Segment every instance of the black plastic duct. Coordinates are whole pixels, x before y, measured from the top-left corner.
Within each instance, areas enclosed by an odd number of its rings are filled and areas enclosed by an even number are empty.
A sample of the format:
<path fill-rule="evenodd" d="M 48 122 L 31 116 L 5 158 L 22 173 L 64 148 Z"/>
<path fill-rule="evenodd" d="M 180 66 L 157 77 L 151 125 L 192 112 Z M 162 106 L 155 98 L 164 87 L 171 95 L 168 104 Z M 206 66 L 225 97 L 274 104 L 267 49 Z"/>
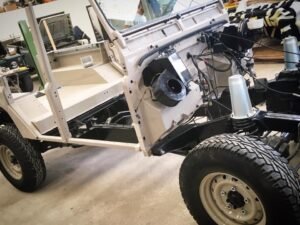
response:
<path fill-rule="evenodd" d="M 152 84 L 152 87 L 153 95 L 157 101 L 164 105 L 169 107 L 173 107 L 175 106 L 185 98 L 187 94 L 187 90 L 182 81 L 175 75 L 174 75 L 167 70 L 166 70 L 158 76 L 154 81 Z"/>

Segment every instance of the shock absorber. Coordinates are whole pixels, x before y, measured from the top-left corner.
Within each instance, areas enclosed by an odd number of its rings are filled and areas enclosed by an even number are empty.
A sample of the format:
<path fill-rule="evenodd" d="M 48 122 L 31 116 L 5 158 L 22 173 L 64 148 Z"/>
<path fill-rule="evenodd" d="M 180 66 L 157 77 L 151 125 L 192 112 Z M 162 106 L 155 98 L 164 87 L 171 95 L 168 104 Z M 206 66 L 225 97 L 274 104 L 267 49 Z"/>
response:
<path fill-rule="evenodd" d="M 230 77 L 229 78 L 229 86 L 231 99 L 232 109 L 232 117 L 233 125 L 236 130 L 242 130 L 246 132 L 254 132 L 256 129 L 256 125 L 253 121 L 252 118 L 256 115 L 256 111 L 252 106 L 249 95 L 248 89 L 246 85 L 245 79 L 240 75 L 234 75 Z"/>

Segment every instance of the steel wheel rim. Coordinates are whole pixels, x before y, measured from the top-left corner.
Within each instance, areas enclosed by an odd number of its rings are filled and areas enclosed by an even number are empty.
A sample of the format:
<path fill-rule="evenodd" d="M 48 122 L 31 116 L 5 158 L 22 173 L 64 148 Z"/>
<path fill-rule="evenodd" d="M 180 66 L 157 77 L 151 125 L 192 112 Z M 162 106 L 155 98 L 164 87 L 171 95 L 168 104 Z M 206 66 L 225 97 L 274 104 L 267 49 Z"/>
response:
<path fill-rule="evenodd" d="M 217 224 L 236 225 L 241 225 L 245 224 L 250 225 L 266 225 L 266 214 L 261 201 L 257 195 L 246 183 L 234 176 L 224 173 L 212 173 L 205 176 L 200 185 L 199 190 L 200 196 L 203 206 L 209 215 Z"/>
<path fill-rule="evenodd" d="M 0 160 L 4 168 L 8 174 L 16 180 L 21 180 L 23 176 L 22 170 L 20 165 L 13 152 L 7 147 L 2 145 L 1 147 L 0 145 Z"/>

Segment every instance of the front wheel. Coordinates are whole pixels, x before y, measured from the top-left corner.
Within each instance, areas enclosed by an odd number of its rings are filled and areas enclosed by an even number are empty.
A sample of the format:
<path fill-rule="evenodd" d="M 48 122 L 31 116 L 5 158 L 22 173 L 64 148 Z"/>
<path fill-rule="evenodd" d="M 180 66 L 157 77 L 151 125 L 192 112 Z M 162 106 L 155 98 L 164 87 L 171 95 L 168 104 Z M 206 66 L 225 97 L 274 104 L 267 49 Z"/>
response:
<path fill-rule="evenodd" d="M 43 158 L 39 152 L 35 150 L 31 143 L 27 140 L 23 138 L 17 129 L 12 125 L 0 125 L 0 169 L 3 174 L 6 178 L 13 186 L 22 191 L 27 192 L 32 192 L 39 188 L 45 179 L 46 175 L 46 170 Z"/>
<path fill-rule="evenodd" d="M 198 223 L 202 225 L 240 225 L 244 224 L 253 225 L 295 225 L 300 224 L 300 188 L 299 181 L 295 174 L 289 168 L 286 162 L 281 158 L 279 154 L 270 147 L 259 141 L 250 137 L 235 135 L 221 135 L 210 138 L 199 145 L 187 156 L 182 165 L 180 173 L 180 186 L 183 198 L 190 212 Z"/>

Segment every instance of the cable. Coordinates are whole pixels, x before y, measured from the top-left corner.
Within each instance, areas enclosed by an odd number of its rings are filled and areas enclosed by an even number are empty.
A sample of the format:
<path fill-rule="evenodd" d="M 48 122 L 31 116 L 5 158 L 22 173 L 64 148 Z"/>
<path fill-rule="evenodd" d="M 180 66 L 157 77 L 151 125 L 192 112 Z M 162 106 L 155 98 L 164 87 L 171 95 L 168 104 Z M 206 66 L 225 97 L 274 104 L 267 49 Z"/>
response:
<path fill-rule="evenodd" d="M 216 92 L 214 88 L 213 90 L 210 89 L 214 87 L 213 86 L 211 82 L 209 82 L 209 79 L 205 73 L 201 70 L 200 69 L 196 61 L 195 62 L 195 57 L 189 53 L 187 55 L 188 59 L 189 57 L 192 61 L 192 62 L 197 70 L 200 81 L 199 85 L 202 90 L 203 90 L 204 96 L 205 97 L 210 98 L 208 97 L 212 94 L 210 93 L 214 93 L 214 94 L 217 100 L 218 97 Z M 203 79 L 205 80 L 208 86 L 209 90 L 208 91 L 210 92 L 206 93 L 205 94 L 206 90 L 202 84 Z M 210 115 L 208 116 L 212 116 L 211 115 L 210 113 L 208 108 L 206 108 L 207 111 Z"/>
<path fill-rule="evenodd" d="M 218 96 L 216 92 L 216 89 L 221 87 L 225 87 L 227 88 L 229 86 L 220 86 L 213 88 L 213 86 L 211 82 L 209 82 L 209 79 L 206 74 L 203 71 L 202 72 L 194 59 L 194 56 L 190 55 L 192 54 L 187 54 L 191 57 L 193 63 L 197 70 L 199 74 L 203 74 L 202 75 L 207 83 L 208 83 L 208 85 L 212 87 L 212 90 L 208 90 L 211 91 L 207 94 L 210 95 L 212 94 L 210 93 L 214 93 L 216 99 L 211 99 L 211 101 L 215 102 L 215 103 L 224 108 L 232 112 L 232 109 L 229 108 L 223 104 L 216 100 L 217 98 L 218 100 Z M 212 116 L 210 112 L 209 111 L 208 106 L 206 109 L 209 117 L 212 118 Z M 221 112 L 219 107 L 219 115 L 221 115 Z M 201 77 L 200 79 L 202 79 Z M 206 94 L 205 96 L 207 96 Z M 201 83 L 201 80 L 200 81 Z"/>
<path fill-rule="evenodd" d="M 230 86 L 216 86 L 215 89 L 224 88 L 225 88 L 225 89 L 229 87 Z M 212 94 L 213 92 L 212 91 L 208 94 Z"/>
<path fill-rule="evenodd" d="M 300 98 L 300 94 L 295 93 L 285 92 L 277 90 L 274 89 L 267 86 L 263 83 L 261 82 L 253 76 L 252 76 L 249 74 L 251 78 L 267 89 L 273 92 L 283 95 L 288 95 L 293 96 L 299 98 Z"/>
<path fill-rule="evenodd" d="M 210 49 L 212 64 L 212 68 L 216 68 L 215 66 L 215 62 L 213 48 Z M 213 73 L 214 79 L 214 85 L 217 86 L 217 82 L 216 71 L 215 69 Z M 212 86 L 213 90 L 216 96 L 217 99 L 219 94 L 218 92 L 218 89 L 215 89 L 213 85 Z M 209 43 L 208 42 L 209 38 L 208 40 L 209 36 L 208 35 L 205 39 L 206 41 L 207 47 Z M 220 107 L 219 109 L 219 114 L 220 112 Z M 209 68 L 208 64 L 207 65 Z"/>
<path fill-rule="evenodd" d="M 213 83 L 212 85 L 211 81 L 207 75 L 201 70 L 200 69 L 196 61 L 195 62 L 195 57 L 199 57 L 198 56 L 190 55 L 192 54 L 188 53 L 188 58 L 192 58 L 191 59 L 199 74 L 201 74 L 208 85 L 209 87 L 209 89 L 211 88 L 213 89 L 212 92 L 210 89 L 209 91 L 209 94 L 214 93 L 215 97 L 218 98 L 218 94 L 216 92 L 216 88 L 213 88 Z M 199 77 L 201 82 L 202 78 L 200 77 Z M 205 62 L 204 59 L 203 61 Z"/>
<path fill-rule="evenodd" d="M 202 85 L 201 81 L 204 79 L 206 80 L 206 82 L 208 81 L 204 78 L 207 78 L 205 77 L 205 73 L 201 70 L 200 69 L 196 61 L 195 60 L 194 56 L 189 53 L 188 52 L 187 57 L 191 59 L 193 64 L 197 70 L 199 78 L 200 84 L 199 84 L 203 90 L 205 90 L 203 86 Z"/>
<path fill-rule="evenodd" d="M 257 42 L 247 39 L 234 35 L 224 34 L 220 34 L 226 36 L 231 36 L 237 38 L 235 39 L 245 40 L 261 46 L 277 51 L 285 53 L 289 53 L 297 55 L 300 57 L 300 54 L 299 54 L 292 52 L 282 50 L 274 48 L 271 47 L 260 43 L 261 42 Z M 234 53 L 238 55 L 241 53 L 232 49 L 226 45 L 222 42 L 220 41 L 222 40 L 215 38 L 217 37 L 211 36 L 214 39 L 219 42 L 232 54 L 232 52 L 236 52 Z M 237 56 L 231 55 L 237 60 L 235 60 L 241 67 L 242 68 L 241 64 L 237 58 L 235 57 Z M 245 56 L 242 58 L 249 58 L 249 60 L 254 60 L 254 57 Z M 284 61 L 284 63 L 300 63 L 298 62 Z"/>
<path fill-rule="evenodd" d="M 143 94 L 139 101 L 137 107 L 136 105 L 135 110 L 136 112 L 139 108 L 140 104 L 141 104 L 144 97 L 146 95 L 147 89 L 146 89 Z M 151 99 L 152 98 L 152 94 L 150 90 Z"/>
<path fill-rule="evenodd" d="M 240 55 L 240 52 L 237 52 L 226 45 L 217 38 L 212 35 L 211 37 L 216 40 L 216 41 L 220 43 L 226 48 L 228 52 L 227 53 L 231 55 L 234 58 L 232 58 L 237 64 L 238 68 L 240 71 L 244 71 L 245 73 L 245 68 L 243 66 L 240 61 L 242 60 L 240 59 L 238 59 L 236 55 Z M 208 35 L 207 32 L 206 35 Z"/>
<path fill-rule="evenodd" d="M 226 34 L 222 33 L 221 35 L 222 35 L 235 38 L 236 39 L 242 40 L 250 42 L 254 44 L 260 45 L 260 46 L 268 48 L 275 51 L 286 53 L 297 55 L 300 57 L 300 54 L 298 53 L 287 51 L 275 48 L 262 44 L 258 42 L 254 41 L 244 38 L 234 35 Z"/>
<path fill-rule="evenodd" d="M 225 72 L 232 68 L 232 60 L 234 60 L 242 71 L 249 74 L 252 79 L 267 89 L 271 91 L 282 95 L 286 95 L 293 96 L 299 98 L 300 98 L 300 94 L 294 93 L 285 92 L 276 90 L 267 86 L 263 83 L 256 79 L 256 77 L 248 70 L 244 68 L 241 62 L 241 59 L 246 57 L 245 56 L 237 58 L 240 54 L 240 53 L 230 48 L 223 43 L 218 39 L 216 37 L 212 36 L 212 38 L 216 39 L 218 42 L 222 43 L 225 48 L 226 48 L 228 52 L 232 57 L 231 59 L 224 54 L 224 55 L 231 63 L 230 69 L 229 67 L 228 70 L 220 70 L 214 66 L 210 64 L 201 58 L 201 55 L 204 56 L 204 51 L 207 49 L 203 49 L 203 50 L 200 55 L 198 55 L 197 59 L 204 61 L 205 64 L 209 67 L 216 71 L 221 72 Z M 224 34 L 223 35 L 236 38 L 236 39 L 245 40 L 273 50 L 282 52 L 287 53 L 294 54 L 300 56 L 299 54 L 292 52 L 285 51 L 270 47 L 260 43 L 256 42 L 243 38 L 234 35 L 230 35 Z M 232 111 L 232 109 L 230 109 L 226 106 L 216 100 L 211 100 L 221 106 L 230 111 Z M 198 66 L 194 60 L 193 55 L 192 58 L 193 63 L 199 72 L 204 74 L 204 78 L 206 78 L 205 74 L 200 70 Z M 216 97 L 216 99 L 218 98 L 216 94 L 215 89 L 212 89 L 214 90 L 208 94 L 214 93 Z M 247 56 L 248 60 L 244 59 L 247 61 L 250 61 L 254 59 L 251 57 Z M 205 56 L 211 55 L 214 53 L 206 53 Z M 292 63 L 297 63 L 295 62 L 289 62 Z M 204 34 L 207 35 L 209 34 Z"/>
<path fill-rule="evenodd" d="M 216 103 L 226 109 L 230 111 L 231 113 L 232 111 L 233 110 L 229 108 L 223 104 L 216 100 L 212 99 L 212 101 Z"/>
<path fill-rule="evenodd" d="M 234 54 L 231 53 L 232 55 L 235 59 L 235 60 L 241 67 L 244 71 L 244 72 L 248 73 L 251 78 L 267 89 L 273 92 L 284 95 L 288 95 L 293 96 L 299 98 L 300 98 L 300 94 L 294 93 L 285 92 L 276 90 L 265 85 L 265 84 L 261 82 L 255 77 L 244 68 L 243 67 L 240 61 L 236 58 Z M 224 46 L 229 50 L 233 52 L 235 52 L 235 51 L 231 49 L 223 43 Z M 249 61 L 254 58 L 252 57 L 247 57 L 251 59 Z M 235 35 L 230 35 L 233 36 Z M 267 45 L 266 47 L 268 47 Z"/>
<path fill-rule="evenodd" d="M 224 54 L 224 56 L 229 62 L 230 63 L 228 67 L 224 69 L 217 68 L 209 63 L 204 59 L 202 59 L 202 58 L 198 56 L 198 59 L 204 62 L 206 65 L 207 66 L 214 70 L 218 72 L 226 72 L 230 70 L 231 70 L 233 63 L 232 65 L 232 60 L 227 56 Z M 212 55 L 214 54 L 209 54 Z"/>
<path fill-rule="evenodd" d="M 241 59 L 238 59 L 234 53 L 231 52 L 235 52 L 234 51 L 230 49 L 230 48 L 225 45 L 224 46 L 228 49 L 228 53 L 232 56 L 232 59 L 236 62 L 237 66 L 237 68 L 241 73 L 241 71 L 244 72 L 246 71 L 241 62 Z"/>
<path fill-rule="evenodd" d="M 300 94 L 294 93 L 284 92 L 273 89 L 267 86 L 263 83 L 256 79 L 256 77 L 255 77 L 244 68 L 240 61 L 240 60 L 235 56 L 239 54 L 239 52 L 237 52 L 232 49 L 231 49 L 223 43 L 221 42 L 228 51 L 229 54 L 231 55 L 233 60 L 238 64 L 239 68 L 247 74 L 248 73 L 253 80 L 257 82 L 261 85 L 267 89 L 271 91 L 282 95 L 286 95 L 293 96 L 299 98 L 300 98 Z M 219 102 L 215 100 L 213 100 L 214 102 L 231 111 L 232 110 Z M 216 68 L 214 67 L 208 63 L 205 63 L 206 65 L 215 70 L 219 68 Z M 250 61 L 254 58 L 248 56 L 246 61 Z M 248 39 L 241 38 L 233 35 L 229 35 L 231 36 L 239 38 L 243 40 L 247 40 Z M 231 63 L 231 67 L 232 65 L 232 61 L 231 61 L 228 56 L 227 58 Z M 217 96 L 214 88 L 213 92 L 215 93 L 217 100 Z M 269 46 L 266 46 L 262 44 L 259 45 L 267 47 Z M 219 40 L 217 41 L 221 41 L 214 37 L 212 38 Z M 274 50 L 280 51 L 282 50 L 275 49 Z M 285 52 L 289 53 L 290 52 L 284 51 L 281 52 Z M 221 72 L 227 72 L 225 71 L 218 71 Z M 200 60 L 202 60 L 205 62 L 204 60 L 200 58 Z M 274 48 L 268 47 L 271 48 L 272 49 Z M 226 56 L 225 53 L 224 56 Z M 295 54 L 297 53 L 292 53 Z M 210 94 L 212 93 L 211 91 Z"/>

